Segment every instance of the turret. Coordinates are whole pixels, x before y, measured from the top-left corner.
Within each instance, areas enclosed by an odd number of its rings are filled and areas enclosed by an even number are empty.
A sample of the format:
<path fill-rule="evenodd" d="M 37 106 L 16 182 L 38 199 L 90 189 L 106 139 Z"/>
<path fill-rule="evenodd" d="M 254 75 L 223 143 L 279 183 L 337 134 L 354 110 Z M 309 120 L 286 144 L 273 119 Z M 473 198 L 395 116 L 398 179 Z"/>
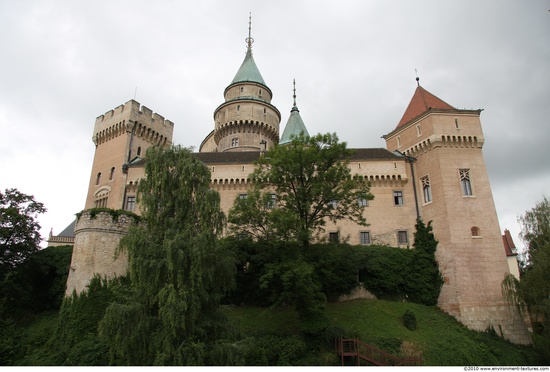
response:
<path fill-rule="evenodd" d="M 249 20 L 249 35 L 246 39 L 247 49 L 245 58 L 234 78 L 224 92 L 225 102 L 218 106 L 214 112 L 215 129 L 208 137 L 212 136 L 216 146 L 215 151 L 221 152 L 230 151 L 257 151 L 266 150 L 279 141 L 279 127 L 281 116 L 277 108 L 271 104 L 272 92 L 266 84 L 253 58 L 252 51 L 251 24 Z"/>
<path fill-rule="evenodd" d="M 283 133 L 279 142 L 282 145 L 291 142 L 291 136 L 299 136 L 302 132 L 305 136 L 309 136 L 307 129 L 300 115 L 298 108 L 296 104 L 296 96 L 295 79 L 293 82 L 294 87 L 293 90 L 293 105 L 290 116 L 288 120 Z"/>

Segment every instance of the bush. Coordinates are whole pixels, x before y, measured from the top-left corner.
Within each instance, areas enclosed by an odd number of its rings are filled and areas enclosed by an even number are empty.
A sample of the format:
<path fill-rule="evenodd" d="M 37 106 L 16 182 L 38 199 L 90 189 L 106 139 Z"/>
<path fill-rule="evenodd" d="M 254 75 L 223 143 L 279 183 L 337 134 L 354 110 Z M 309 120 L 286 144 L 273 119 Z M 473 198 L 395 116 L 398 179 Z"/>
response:
<path fill-rule="evenodd" d="M 417 324 L 416 315 L 411 311 L 407 309 L 403 316 L 402 317 L 402 322 L 404 326 L 408 329 L 412 331 L 416 330 L 417 326 Z"/>

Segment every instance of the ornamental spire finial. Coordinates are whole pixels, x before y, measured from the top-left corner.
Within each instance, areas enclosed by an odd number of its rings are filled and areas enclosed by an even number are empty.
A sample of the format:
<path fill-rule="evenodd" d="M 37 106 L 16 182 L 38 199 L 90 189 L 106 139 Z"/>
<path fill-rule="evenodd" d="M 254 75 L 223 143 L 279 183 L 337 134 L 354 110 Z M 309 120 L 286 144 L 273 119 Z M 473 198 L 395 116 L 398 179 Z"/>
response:
<path fill-rule="evenodd" d="M 293 106 L 296 107 L 296 88 L 295 79 L 293 79 Z"/>
<path fill-rule="evenodd" d="M 415 67 L 416 78 L 417 86 L 420 86 L 419 81 L 420 80 L 418 76 L 418 72 L 416 68 Z"/>
<path fill-rule="evenodd" d="M 250 49 L 252 48 L 252 44 L 254 41 L 254 40 L 251 36 L 251 11 L 249 14 L 249 31 L 248 36 L 245 40 L 247 44 L 247 48 Z"/>

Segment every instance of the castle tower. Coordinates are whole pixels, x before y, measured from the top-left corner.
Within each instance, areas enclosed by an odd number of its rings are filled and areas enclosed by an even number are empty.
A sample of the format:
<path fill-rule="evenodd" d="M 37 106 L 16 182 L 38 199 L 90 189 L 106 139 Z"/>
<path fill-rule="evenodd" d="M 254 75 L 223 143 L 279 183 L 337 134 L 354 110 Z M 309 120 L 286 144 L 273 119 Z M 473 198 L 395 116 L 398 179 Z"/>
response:
<path fill-rule="evenodd" d="M 509 269 L 503 247 L 499 224 L 482 152 L 484 138 L 480 121 L 481 110 L 457 109 L 427 91 L 419 84 L 400 122 L 392 132 L 384 136 L 388 150 L 401 152 L 410 160 L 415 184 L 419 214 L 425 222 L 432 221 L 434 235 L 439 242 L 436 255 L 444 280 L 439 300 L 440 307 L 470 328 L 481 331 L 491 327 L 515 343 L 531 343 L 526 327 L 516 310 L 507 304 L 501 293 L 501 284 Z"/>
<path fill-rule="evenodd" d="M 92 139 L 96 147 L 95 151 L 85 209 L 100 207 L 115 209 L 133 209 L 135 201 L 135 196 L 127 197 L 127 173 L 129 164 L 144 157 L 146 150 L 150 147 L 156 145 L 167 146 L 172 143 L 173 123 L 144 106 L 133 100 L 131 100 L 96 118 Z"/>
<path fill-rule="evenodd" d="M 305 136 L 309 136 L 307 129 L 301 117 L 298 109 L 296 105 L 296 96 L 295 79 L 293 82 L 294 87 L 293 90 L 293 106 L 291 110 L 291 113 L 279 142 L 279 144 L 285 144 L 291 142 L 291 136 L 297 136 L 303 132 Z"/>
<path fill-rule="evenodd" d="M 224 91 L 225 102 L 218 106 L 214 112 L 215 129 L 202 144 L 199 152 L 212 151 L 224 152 L 229 151 L 259 151 L 268 149 L 279 141 L 279 127 L 281 116 L 277 108 L 271 104 L 272 93 L 266 84 L 255 63 L 252 53 L 251 25 L 249 21 L 249 35 L 247 39 L 247 52 L 243 62 L 231 83 Z"/>

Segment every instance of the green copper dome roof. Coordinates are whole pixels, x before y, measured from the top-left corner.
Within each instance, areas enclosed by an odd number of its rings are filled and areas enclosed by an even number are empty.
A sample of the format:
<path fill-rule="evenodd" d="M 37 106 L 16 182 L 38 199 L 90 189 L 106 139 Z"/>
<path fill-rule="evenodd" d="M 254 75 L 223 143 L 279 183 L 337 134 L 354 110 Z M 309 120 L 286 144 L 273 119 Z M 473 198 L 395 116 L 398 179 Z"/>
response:
<path fill-rule="evenodd" d="M 231 84 L 242 82 L 254 82 L 259 83 L 266 86 L 265 82 L 258 69 L 252 55 L 252 51 L 249 46 L 244 60 L 233 80 Z"/>
<path fill-rule="evenodd" d="M 295 104 L 291 110 L 291 113 L 286 125 L 283 133 L 279 142 L 280 146 L 291 142 L 291 136 L 299 136 L 303 132 L 305 136 L 309 137 L 309 134 L 301 117 L 298 109 Z"/>

